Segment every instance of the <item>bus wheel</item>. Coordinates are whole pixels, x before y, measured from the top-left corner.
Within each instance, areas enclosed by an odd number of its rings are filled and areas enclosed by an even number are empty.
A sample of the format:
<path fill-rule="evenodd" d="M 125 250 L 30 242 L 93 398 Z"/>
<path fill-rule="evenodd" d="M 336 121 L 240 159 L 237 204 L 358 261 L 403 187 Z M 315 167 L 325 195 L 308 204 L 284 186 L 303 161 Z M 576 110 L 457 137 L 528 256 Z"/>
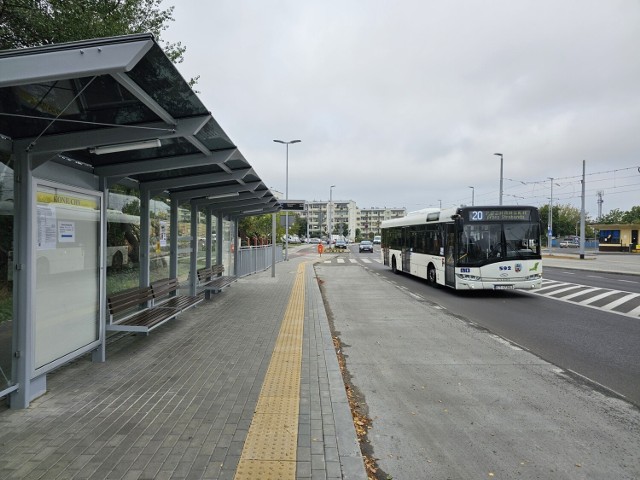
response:
<path fill-rule="evenodd" d="M 396 259 L 394 255 L 392 258 L 392 271 L 395 275 L 396 274 L 398 273 Z"/>
<path fill-rule="evenodd" d="M 427 275 L 427 277 L 428 283 L 435 286 L 436 284 L 436 270 L 435 268 L 431 263 L 428 268 Z"/>

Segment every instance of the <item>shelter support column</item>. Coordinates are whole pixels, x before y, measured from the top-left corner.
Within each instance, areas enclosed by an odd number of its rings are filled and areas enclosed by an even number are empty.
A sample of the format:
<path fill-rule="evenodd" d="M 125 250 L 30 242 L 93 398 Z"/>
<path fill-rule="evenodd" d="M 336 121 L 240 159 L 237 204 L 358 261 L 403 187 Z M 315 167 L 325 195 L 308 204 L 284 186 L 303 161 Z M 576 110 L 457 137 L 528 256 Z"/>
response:
<path fill-rule="evenodd" d="M 272 215 L 272 232 L 271 236 L 272 244 L 271 246 L 272 250 L 272 258 L 271 256 L 272 264 L 272 277 L 275 277 L 276 273 L 275 264 L 276 266 L 276 215 L 275 211 Z"/>
<path fill-rule="evenodd" d="M 238 252 L 239 248 L 238 235 L 238 219 L 237 217 L 233 219 L 232 239 L 232 243 L 233 247 L 232 246 L 233 260 L 234 270 L 233 274 L 238 276 Z"/>
<path fill-rule="evenodd" d="M 190 296 L 196 296 L 197 269 L 197 243 L 198 239 L 197 235 L 198 217 L 198 210 L 197 205 L 192 201 L 190 207 L 191 212 L 190 233 L 191 238 L 190 243 L 190 273 L 189 280 Z"/>
<path fill-rule="evenodd" d="M 34 210 L 33 174 L 30 154 L 21 149 L 16 148 L 15 158 L 14 185 L 15 218 L 14 239 L 14 280 L 13 293 L 15 301 L 13 314 L 16 324 L 13 337 L 14 377 L 19 389 L 10 394 L 10 407 L 19 409 L 28 407 L 31 400 L 46 392 L 46 374 L 32 380 L 34 351 L 33 337 L 34 327 L 33 304 L 33 273 L 35 269 L 33 254 L 33 247 L 35 240 L 31 215 Z"/>
<path fill-rule="evenodd" d="M 107 238 L 107 231 L 108 221 L 107 214 L 109 206 L 109 183 L 107 177 L 99 177 L 99 187 L 103 194 L 103 207 L 100 212 L 100 221 L 102 226 L 100 239 L 101 249 L 99 273 L 100 277 L 100 311 L 105 313 L 106 299 L 106 272 Z M 106 362 L 106 318 L 103 316 L 99 321 L 99 331 L 100 346 L 92 352 L 92 362 Z"/>
<path fill-rule="evenodd" d="M 221 212 L 218 212 L 218 215 L 216 215 L 216 221 L 217 219 L 216 228 L 217 235 L 216 242 L 217 240 L 216 251 L 216 264 L 223 264 L 223 222 L 223 216 Z"/>
<path fill-rule="evenodd" d="M 170 278 L 178 278 L 178 233 L 179 235 L 178 226 L 178 201 L 173 194 L 170 198 L 170 273 Z"/>
<path fill-rule="evenodd" d="M 206 252 L 205 259 L 207 267 L 211 266 L 212 258 L 212 211 L 210 207 L 206 207 L 206 233 L 205 246 Z"/>
<path fill-rule="evenodd" d="M 140 191 L 140 248 L 139 256 L 140 260 L 140 276 L 139 285 L 144 287 L 149 285 L 150 277 L 150 193 L 149 189 L 141 184 Z"/>

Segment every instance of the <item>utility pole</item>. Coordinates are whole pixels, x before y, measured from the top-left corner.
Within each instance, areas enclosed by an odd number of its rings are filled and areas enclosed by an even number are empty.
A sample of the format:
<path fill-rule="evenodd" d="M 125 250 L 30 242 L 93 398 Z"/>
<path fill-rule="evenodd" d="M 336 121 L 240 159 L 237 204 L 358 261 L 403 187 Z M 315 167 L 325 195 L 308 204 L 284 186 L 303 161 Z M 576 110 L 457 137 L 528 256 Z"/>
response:
<path fill-rule="evenodd" d="M 580 227 L 580 259 L 584 261 L 585 255 L 585 197 L 586 175 L 586 162 L 587 161 L 583 160 L 582 190 L 581 204 Z"/>

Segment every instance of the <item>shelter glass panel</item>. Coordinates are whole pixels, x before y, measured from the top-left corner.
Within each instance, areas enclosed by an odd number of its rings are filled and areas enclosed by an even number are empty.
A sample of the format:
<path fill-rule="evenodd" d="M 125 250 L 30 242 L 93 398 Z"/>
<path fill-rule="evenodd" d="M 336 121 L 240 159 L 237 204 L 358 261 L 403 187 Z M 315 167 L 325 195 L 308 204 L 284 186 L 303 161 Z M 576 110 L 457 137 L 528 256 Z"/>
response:
<path fill-rule="evenodd" d="M 113 191 L 109 192 L 107 216 L 107 296 L 139 285 L 140 271 L 140 205 L 139 194 L 137 190 L 127 190 L 116 187 Z"/>
<path fill-rule="evenodd" d="M 190 203 L 186 203 L 178 205 L 178 247 L 177 251 L 178 261 L 178 279 L 181 281 L 187 280 L 189 276 L 191 248 L 191 235 L 190 230 L 191 226 L 190 213 Z"/>
<path fill-rule="evenodd" d="M 170 250 L 170 206 L 162 199 L 152 199 L 150 203 L 150 271 L 149 273 L 151 282 L 164 278 L 169 278 Z"/>
<path fill-rule="evenodd" d="M 35 281 L 36 291 L 34 296 L 35 332 L 34 369 L 40 369 L 99 340 L 100 303 L 100 257 L 100 214 L 102 198 L 99 194 L 93 194 L 42 184 L 38 184 L 36 192 L 36 210 L 34 218 L 36 273 Z"/>

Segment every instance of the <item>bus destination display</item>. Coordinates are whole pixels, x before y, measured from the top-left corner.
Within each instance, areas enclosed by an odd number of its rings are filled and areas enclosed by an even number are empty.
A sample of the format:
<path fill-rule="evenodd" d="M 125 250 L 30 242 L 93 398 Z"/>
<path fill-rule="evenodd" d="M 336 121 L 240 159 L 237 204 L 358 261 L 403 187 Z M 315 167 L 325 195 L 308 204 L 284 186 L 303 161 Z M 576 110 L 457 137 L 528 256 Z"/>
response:
<path fill-rule="evenodd" d="M 468 210 L 468 221 L 482 221 L 489 222 L 512 221 L 530 221 L 531 217 L 531 211 L 527 209 L 516 209 L 504 210 Z"/>

